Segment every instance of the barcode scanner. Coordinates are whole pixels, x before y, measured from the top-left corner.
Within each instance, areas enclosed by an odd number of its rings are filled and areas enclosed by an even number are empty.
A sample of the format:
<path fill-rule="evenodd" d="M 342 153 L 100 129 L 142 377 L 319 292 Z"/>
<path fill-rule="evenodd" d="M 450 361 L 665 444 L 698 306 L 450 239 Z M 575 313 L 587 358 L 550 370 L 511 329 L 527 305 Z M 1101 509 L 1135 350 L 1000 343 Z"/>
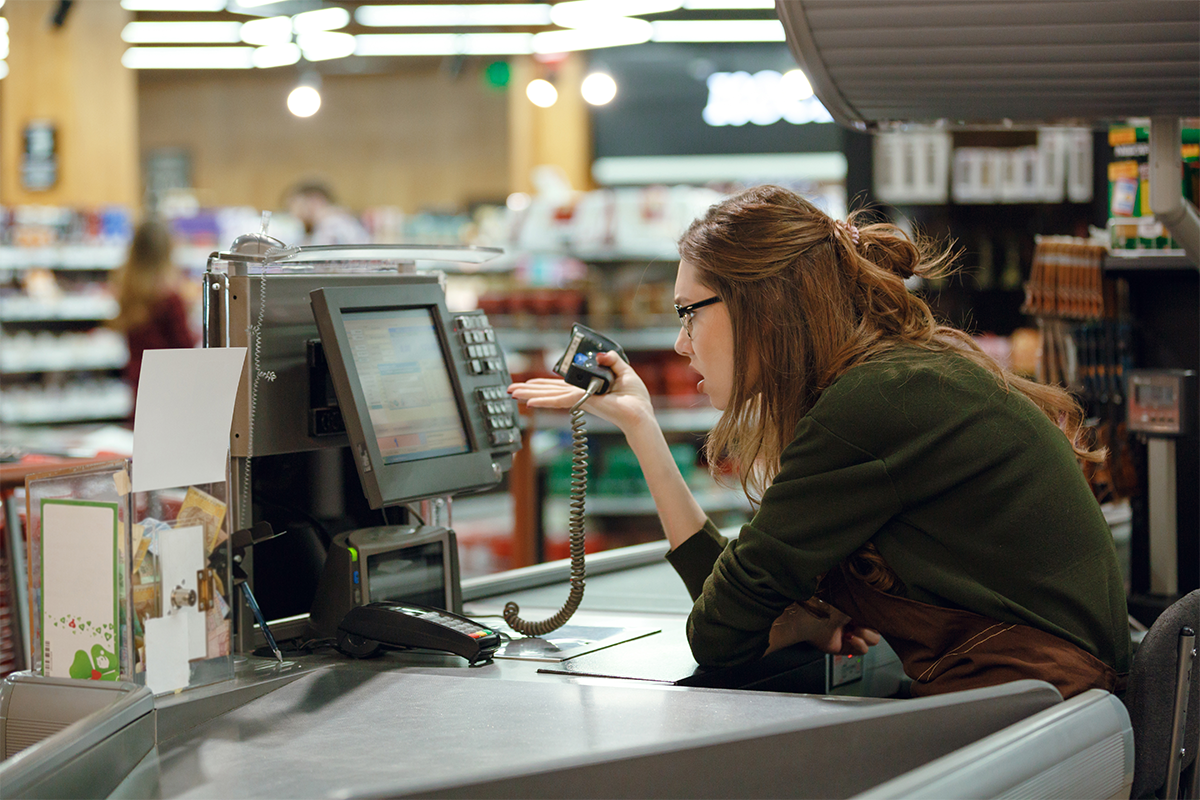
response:
<path fill-rule="evenodd" d="M 572 328 L 570 342 L 565 352 L 553 369 L 559 375 L 568 383 L 588 391 L 593 380 L 600 380 L 600 386 L 591 394 L 603 394 L 609 391 L 616 374 L 610 369 L 599 364 L 596 357 L 601 353 L 614 350 L 628 364 L 629 360 L 621 346 L 613 340 L 594 330 L 577 323 Z"/>
<path fill-rule="evenodd" d="M 540 636 L 562 627 L 576 611 L 583 597 L 585 578 L 585 510 L 588 454 L 583 405 L 593 395 L 607 393 L 616 377 L 612 370 L 599 364 L 596 359 L 601 352 L 614 351 L 628 364 L 628 359 L 620 345 L 607 337 L 579 323 L 572 327 L 570 342 L 567 349 L 553 369 L 569 383 L 584 390 L 584 394 L 571 409 L 572 453 L 570 512 L 568 527 L 571 564 L 569 595 L 561 609 L 551 617 L 540 621 L 523 620 L 519 615 L 519 606 L 514 602 L 506 603 L 502 615 L 506 623 L 515 631 L 526 636 Z"/>

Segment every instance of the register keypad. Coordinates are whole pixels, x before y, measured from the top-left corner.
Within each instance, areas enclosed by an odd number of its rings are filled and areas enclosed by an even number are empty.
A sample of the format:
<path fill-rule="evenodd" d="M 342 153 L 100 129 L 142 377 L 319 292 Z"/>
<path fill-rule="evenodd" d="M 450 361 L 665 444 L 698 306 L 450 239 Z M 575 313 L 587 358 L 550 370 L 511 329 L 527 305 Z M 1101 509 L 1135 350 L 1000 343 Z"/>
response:
<path fill-rule="evenodd" d="M 496 445 L 512 444 L 519 439 L 514 402 L 508 398 L 505 386 L 489 386 L 476 389 L 476 395 L 486 419 L 492 443 Z"/>
<path fill-rule="evenodd" d="M 486 314 L 476 312 L 468 314 L 461 314 L 455 317 L 455 331 L 469 374 L 485 381 L 501 382 L 509 379 L 502 351 Z M 521 442 L 516 403 L 508 397 L 505 384 L 492 385 L 476 387 L 474 391 L 478 407 L 484 418 L 492 447 L 512 449 Z"/>

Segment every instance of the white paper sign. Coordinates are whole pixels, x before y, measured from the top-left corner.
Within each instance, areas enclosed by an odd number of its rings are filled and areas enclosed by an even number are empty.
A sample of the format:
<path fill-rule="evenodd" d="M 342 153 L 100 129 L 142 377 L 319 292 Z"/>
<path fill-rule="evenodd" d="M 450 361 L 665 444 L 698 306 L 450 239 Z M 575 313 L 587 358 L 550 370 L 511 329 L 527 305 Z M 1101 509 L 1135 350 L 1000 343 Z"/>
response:
<path fill-rule="evenodd" d="M 204 527 L 199 525 L 159 531 L 158 544 L 162 585 L 162 616 L 182 616 L 186 621 L 187 631 L 186 656 L 188 660 L 206 657 L 207 636 L 205 615 L 198 604 L 175 607 L 172 603 L 171 594 L 178 587 L 186 592 L 199 591 L 197 572 L 205 568 Z"/>
<path fill-rule="evenodd" d="M 189 685 L 190 673 L 187 655 L 189 630 L 188 621 L 184 616 L 177 614 L 159 618 L 149 618 L 145 622 L 146 686 L 155 694 L 170 692 Z"/>
<path fill-rule="evenodd" d="M 225 481 L 225 470 L 235 398 L 245 359 L 246 348 L 149 350 L 144 353 L 138 388 L 134 427 L 133 492 Z"/>
<path fill-rule="evenodd" d="M 114 503 L 46 499 L 41 504 L 41 522 L 43 673 L 47 676 L 117 681 L 119 675 L 117 628 L 117 567 L 118 505 Z"/>

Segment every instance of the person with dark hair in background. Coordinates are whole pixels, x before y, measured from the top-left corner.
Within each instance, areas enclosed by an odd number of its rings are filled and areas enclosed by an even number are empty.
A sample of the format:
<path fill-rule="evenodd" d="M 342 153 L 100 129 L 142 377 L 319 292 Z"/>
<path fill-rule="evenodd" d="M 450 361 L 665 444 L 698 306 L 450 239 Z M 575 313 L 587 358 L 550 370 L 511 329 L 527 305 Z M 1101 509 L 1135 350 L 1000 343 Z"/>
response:
<path fill-rule="evenodd" d="M 302 223 L 306 235 L 300 245 L 363 244 L 370 242 L 370 238 L 362 224 L 350 213 L 336 205 L 332 191 L 324 184 L 317 182 L 305 182 L 295 186 L 287 193 L 286 202 L 289 213 Z"/>
<path fill-rule="evenodd" d="M 135 404 L 143 355 L 146 350 L 195 347 L 199 339 L 188 320 L 185 282 L 181 271 L 173 260 L 170 233 L 166 225 L 152 218 L 140 224 L 134 232 L 126 262 L 113 273 L 111 287 L 119 305 L 118 315 L 109 323 L 110 327 L 125 334 L 130 357 L 122 375 L 131 387 Z"/>
<path fill-rule="evenodd" d="M 965 332 L 937 323 L 927 303 L 904 285 L 908 277 L 946 274 L 952 254 L 933 251 L 890 224 L 834 220 L 792 191 L 766 186 L 750 189 L 713 206 L 682 235 L 675 303 L 682 325 L 675 347 L 704 378 L 698 387 L 722 413 L 705 444 L 709 464 L 732 464 L 757 512 L 734 541 L 725 541 L 690 493 L 667 447 L 645 386 L 631 367 L 610 352 L 599 359 L 617 375 L 611 392 L 590 398 L 583 407 L 620 427 L 642 466 L 671 548 L 668 557 L 695 599 L 686 634 L 701 666 L 744 664 L 782 646 L 805 640 L 830 653 L 861 654 L 883 637 L 898 654 L 916 697 L 1034 677 L 1054 684 L 1065 697 L 1095 687 L 1119 692 L 1131 658 L 1125 594 L 1111 534 L 1079 463 L 1103 458 L 1085 440 L 1080 406 L 1065 390 L 1020 378 L 986 355 Z M 510 386 L 511 395 L 535 407 L 570 408 L 584 393 L 558 379 L 538 379 Z"/>

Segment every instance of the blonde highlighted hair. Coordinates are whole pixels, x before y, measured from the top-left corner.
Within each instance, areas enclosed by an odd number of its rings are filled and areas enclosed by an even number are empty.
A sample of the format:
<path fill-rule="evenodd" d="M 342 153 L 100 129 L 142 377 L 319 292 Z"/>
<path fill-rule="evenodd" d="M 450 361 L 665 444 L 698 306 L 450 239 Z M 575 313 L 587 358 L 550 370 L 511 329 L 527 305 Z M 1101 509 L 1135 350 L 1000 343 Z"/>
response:
<path fill-rule="evenodd" d="M 938 323 L 928 304 L 903 283 L 908 276 L 937 277 L 952 271 L 954 252 L 922 240 L 914 240 L 893 224 L 867 222 L 859 211 L 846 223 L 838 223 L 801 196 L 780 187 L 760 185 L 715 204 L 684 233 L 679 242 L 679 255 L 695 269 L 698 280 L 720 297 L 729 314 L 733 331 L 734 380 L 730 401 L 705 442 L 710 465 L 731 459 L 747 496 L 756 503 L 780 468 L 781 454 L 793 438 L 796 425 L 831 384 L 854 365 L 884 357 L 897 346 L 917 346 L 933 351 L 956 353 L 993 373 L 999 383 L 1028 397 L 1065 433 L 1081 461 L 1101 461 L 1104 453 L 1090 449 L 1082 428 L 1083 413 L 1077 401 L 1062 388 L 1040 384 L 1013 374 L 980 349 L 966 332 Z"/>
<path fill-rule="evenodd" d="M 111 277 L 110 287 L 119 304 L 119 314 L 109 322 L 109 326 L 121 332 L 132 330 L 147 321 L 157 300 L 178 279 L 179 271 L 172 259 L 172 246 L 169 229 L 162 223 L 152 219 L 140 224 L 134 232 L 126 261 Z"/>

